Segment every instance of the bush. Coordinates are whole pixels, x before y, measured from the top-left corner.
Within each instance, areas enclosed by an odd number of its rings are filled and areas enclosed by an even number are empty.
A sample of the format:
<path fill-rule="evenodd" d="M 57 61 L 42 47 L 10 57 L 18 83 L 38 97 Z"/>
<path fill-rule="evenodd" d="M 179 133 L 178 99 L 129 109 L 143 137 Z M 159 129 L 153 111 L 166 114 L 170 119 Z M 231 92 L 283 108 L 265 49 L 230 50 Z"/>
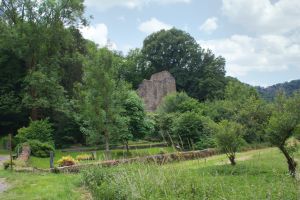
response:
<path fill-rule="evenodd" d="M 59 160 L 57 162 L 60 167 L 67 166 L 71 166 L 76 164 L 77 162 L 73 157 L 69 156 L 64 156 Z"/>
<path fill-rule="evenodd" d="M 23 143 L 29 140 L 37 140 L 41 142 L 45 142 L 47 143 L 54 144 L 52 134 L 53 136 L 53 130 L 52 125 L 47 118 L 44 120 L 30 121 L 30 123 L 28 127 L 24 127 L 19 129 L 18 132 L 17 136 L 16 134 L 16 139 L 18 143 Z"/>
<path fill-rule="evenodd" d="M 176 139 L 178 144 L 182 145 L 184 149 L 190 149 L 194 147 L 195 143 L 196 143 L 201 140 L 201 138 L 209 137 L 213 134 L 214 130 L 211 128 L 211 124 L 213 124 L 213 121 L 206 117 L 194 112 L 187 112 L 178 116 L 174 121 L 174 126 L 172 131 L 174 139 Z"/>
<path fill-rule="evenodd" d="M 216 136 L 216 143 L 220 151 L 226 154 L 232 165 L 235 165 L 236 163 L 235 161 L 236 153 L 241 147 L 245 142 L 243 138 L 243 135 L 245 131 L 243 126 L 241 124 L 234 122 L 226 120 L 222 120 L 218 125 L 218 130 Z"/>
<path fill-rule="evenodd" d="M 24 144 L 28 144 L 30 146 L 31 154 L 32 155 L 38 157 L 49 157 L 50 155 L 50 151 L 52 151 L 54 152 L 55 150 L 53 146 L 47 143 L 44 143 L 37 140 L 29 140 L 25 143 L 21 143 L 17 145 L 16 150 L 19 149 L 20 149 L 20 153 L 22 148 L 22 147 Z"/>
<path fill-rule="evenodd" d="M 76 158 L 76 160 L 80 161 L 91 160 L 95 160 L 94 156 L 91 154 L 80 154 L 82 155 L 77 155 Z"/>

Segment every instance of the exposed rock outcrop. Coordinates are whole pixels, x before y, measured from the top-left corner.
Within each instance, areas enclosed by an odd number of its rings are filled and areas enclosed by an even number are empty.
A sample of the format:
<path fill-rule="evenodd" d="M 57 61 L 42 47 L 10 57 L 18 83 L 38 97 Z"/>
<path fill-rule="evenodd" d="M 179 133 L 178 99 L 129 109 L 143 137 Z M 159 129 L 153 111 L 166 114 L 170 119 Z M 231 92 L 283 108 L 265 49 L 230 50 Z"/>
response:
<path fill-rule="evenodd" d="M 176 85 L 175 78 L 167 71 L 161 71 L 163 72 L 156 73 L 151 76 L 150 80 L 143 80 L 143 82 L 139 85 L 138 92 L 139 96 L 144 100 L 145 106 L 147 111 L 155 111 L 161 102 L 163 98 L 164 97 L 168 94 L 174 92 L 176 92 Z"/>

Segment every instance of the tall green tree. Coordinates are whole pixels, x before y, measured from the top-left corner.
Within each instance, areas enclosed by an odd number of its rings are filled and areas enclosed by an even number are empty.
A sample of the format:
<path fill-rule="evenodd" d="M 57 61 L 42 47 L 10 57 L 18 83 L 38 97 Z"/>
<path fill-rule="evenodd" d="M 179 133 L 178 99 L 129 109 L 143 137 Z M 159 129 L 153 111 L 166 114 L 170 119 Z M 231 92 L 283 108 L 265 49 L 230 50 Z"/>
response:
<path fill-rule="evenodd" d="M 187 33 L 183 31 L 174 28 L 169 30 L 162 30 L 148 36 L 144 41 L 141 53 L 142 65 L 137 65 L 137 69 L 142 72 L 144 78 L 149 78 L 151 74 L 165 70 L 169 71 L 176 79 L 176 86 L 179 91 L 183 90 L 190 96 L 199 100 L 222 98 L 224 94 L 225 84 L 225 59 L 221 57 L 216 57 L 210 50 L 206 50 L 200 47 L 196 40 Z"/>
<path fill-rule="evenodd" d="M 64 88 L 61 84 L 64 69 L 62 64 L 66 62 L 65 56 L 70 48 L 70 44 L 74 38 L 70 30 L 74 27 L 80 24 L 86 24 L 85 18 L 83 17 L 84 7 L 82 0 L 71 1 L 67 0 L 47 0 L 43 1 L 33 0 L 2 0 L 0 8 L 1 15 L 0 16 L 1 31 L 0 46 L 6 48 L 9 58 L 15 60 L 21 64 L 25 74 L 23 78 L 22 98 L 22 102 L 25 107 L 31 110 L 30 115 L 32 120 L 43 118 L 45 113 L 44 111 L 48 109 L 53 109 L 62 110 L 65 100 L 65 92 Z"/>
<path fill-rule="evenodd" d="M 99 141 L 102 137 L 104 138 L 106 154 L 107 158 L 110 158 L 110 152 L 109 143 L 112 133 L 120 123 L 124 126 L 124 121 L 120 121 L 121 112 L 123 111 L 121 101 L 124 97 L 127 91 L 124 83 L 117 79 L 116 67 L 114 61 L 114 54 L 105 48 L 98 50 L 96 46 L 90 45 L 89 48 L 89 53 L 85 61 L 84 68 L 84 74 L 82 84 L 78 84 L 77 88 L 78 96 L 78 106 L 82 122 L 82 131 L 87 134 L 90 141 Z"/>

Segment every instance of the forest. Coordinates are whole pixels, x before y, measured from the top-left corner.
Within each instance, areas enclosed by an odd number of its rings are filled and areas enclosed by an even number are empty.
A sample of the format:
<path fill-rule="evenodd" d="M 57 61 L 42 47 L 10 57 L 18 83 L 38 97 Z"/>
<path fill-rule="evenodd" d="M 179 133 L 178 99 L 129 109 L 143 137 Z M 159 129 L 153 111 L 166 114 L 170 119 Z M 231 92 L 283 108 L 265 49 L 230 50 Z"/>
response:
<path fill-rule="evenodd" d="M 149 155 L 130 146 L 141 144 L 166 144 L 164 148 L 153 149 L 155 154 L 215 149 L 229 162 L 219 173 L 232 173 L 233 167 L 237 167 L 232 175 L 246 171 L 251 174 L 237 158 L 242 150 L 259 148 L 266 149 L 266 155 L 272 155 L 280 164 L 280 175 L 275 181 L 280 189 L 269 191 L 275 199 L 297 199 L 298 194 L 293 177 L 297 178 L 297 164 L 300 115 L 300 94 L 296 82 L 291 82 L 288 87 L 275 86 L 270 89 L 257 88 L 225 75 L 226 60 L 209 49 L 202 48 L 188 32 L 175 28 L 155 32 L 146 37 L 141 48 L 131 49 L 127 54 L 97 45 L 92 41 L 83 38 L 79 28 L 88 25 L 92 19 L 85 17 L 84 0 L 2 0 L 0 6 L 0 144 L 4 150 L 9 142 L 9 133 L 13 136 L 12 145 L 15 155 L 25 144 L 31 146 L 31 156 L 27 164 L 36 167 L 48 167 L 50 152 L 55 152 L 55 160 L 59 166 L 67 166 L 70 162 L 75 164 L 80 160 L 95 159 L 86 154 L 79 155 L 70 153 L 66 154 L 61 150 L 71 148 L 93 148 L 104 153 L 100 160 L 109 160 Z M 188 198 L 219 199 L 220 196 L 206 196 L 209 192 L 209 185 L 202 185 L 193 179 L 198 173 L 185 171 L 175 177 L 176 165 L 170 165 L 168 169 L 158 169 L 156 165 L 133 164 L 133 166 L 119 166 L 115 168 L 93 169 L 83 172 L 82 184 L 86 186 L 95 199 L 144 199 L 148 195 L 149 199 L 182 199 L 186 194 Z M 155 112 L 146 112 L 143 100 L 136 92 L 139 84 L 153 74 L 164 70 L 168 71 L 175 77 L 177 92 L 166 96 Z M 201 177 L 209 182 L 214 182 L 209 177 L 217 165 L 211 163 L 211 168 L 206 167 Z M 241 199 L 241 191 L 237 192 L 234 198 L 227 197 L 231 191 L 227 188 L 222 199 Z M 150 177 L 152 173 L 163 177 L 164 183 L 156 183 Z M 177 194 L 172 187 L 177 184 L 175 180 L 191 187 L 178 186 L 182 192 Z M 71 174 L 59 179 L 63 185 L 65 181 L 77 180 Z M 286 185 L 293 185 L 289 191 L 279 183 L 283 175 Z M 8 180 L 13 179 L 9 172 L 0 172 Z M 132 187 L 139 187 L 139 195 L 135 196 Z M 14 174 L 25 181 L 27 174 Z M 261 191 L 254 199 L 264 196 L 265 191 Z M 115 150 L 115 146 L 121 146 L 120 153 Z M 142 181 L 147 181 L 148 186 L 142 186 Z M 248 188 L 247 193 L 252 194 L 254 190 Z M 221 157 L 207 163 L 218 162 Z M 216 191 L 222 191 L 218 186 L 214 186 Z M 259 158 L 254 156 L 254 161 L 260 162 Z M 271 179 L 258 180 L 267 183 Z M 126 177 L 133 178 L 129 184 Z M 265 157 L 270 166 L 272 161 Z M 120 180 L 116 178 L 114 174 L 119 174 Z M 139 178 L 138 173 L 144 174 Z M 201 164 L 206 166 L 206 161 Z"/>

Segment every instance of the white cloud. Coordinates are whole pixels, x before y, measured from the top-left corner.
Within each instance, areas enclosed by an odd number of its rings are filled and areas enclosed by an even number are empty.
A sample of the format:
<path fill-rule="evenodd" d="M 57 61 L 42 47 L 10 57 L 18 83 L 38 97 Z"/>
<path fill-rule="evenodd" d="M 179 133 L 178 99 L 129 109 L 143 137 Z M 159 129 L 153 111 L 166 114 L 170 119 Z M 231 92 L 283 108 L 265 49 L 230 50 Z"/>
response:
<path fill-rule="evenodd" d="M 117 45 L 113 42 L 108 39 L 108 29 L 106 25 L 102 23 L 100 23 L 93 26 L 84 27 L 80 28 L 80 31 L 84 38 L 88 39 L 95 42 L 97 44 L 101 47 L 107 46 L 109 48 L 113 50 L 115 50 L 117 49 Z"/>
<path fill-rule="evenodd" d="M 105 10 L 114 7 L 125 7 L 131 9 L 141 8 L 144 6 L 151 4 L 157 4 L 162 5 L 166 4 L 185 3 L 189 3 L 192 1 L 190 0 L 86 0 L 85 3 L 88 6 L 86 7 L 91 7 L 96 8 L 99 10 Z"/>
<path fill-rule="evenodd" d="M 214 31 L 218 28 L 218 24 L 217 23 L 218 19 L 215 17 L 210 17 L 212 18 L 208 18 L 199 28 L 200 30 L 205 32 L 208 33 L 212 33 Z"/>
<path fill-rule="evenodd" d="M 160 30 L 163 29 L 167 30 L 172 28 L 172 26 L 163 22 L 160 21 L 155 18 L 151 18 L 150 20 L 143 22 L 139 25 L 138 29 L 143 32 L 149 34 Z"/>
<path fill-rule="evenodd" d="M 244 27 L 248 30 L 252 32 L 261 33 L 278 33 L 276 34 L 285 33 L 300 28 L 300 0 L 279 0 L 274 3 L 271 2 L 271 0 L 223 0 L 222 9 L 224 15 L 228 17 L 231 22 L 235 23 Z"/>
<path fill-rule="evenodd" d="M 286 70 L 290 67 L 299 65 L 300 61 L 300 43 L 297 44 L 293 42 L 293 39 L 286 37 L 278 35 L 264 35 L 256 37 L 251 37 L 244 35 L 234 35 L 229 38 L 223 39 L 202 41 L 198 41 L 202 47 L 211 49 L 216 55 L 222 55 L 226 60 L 226 69 L 228 75 L 238 77 L 247 75 L 250 72 L 265 72 L 282 71 Z"/>

